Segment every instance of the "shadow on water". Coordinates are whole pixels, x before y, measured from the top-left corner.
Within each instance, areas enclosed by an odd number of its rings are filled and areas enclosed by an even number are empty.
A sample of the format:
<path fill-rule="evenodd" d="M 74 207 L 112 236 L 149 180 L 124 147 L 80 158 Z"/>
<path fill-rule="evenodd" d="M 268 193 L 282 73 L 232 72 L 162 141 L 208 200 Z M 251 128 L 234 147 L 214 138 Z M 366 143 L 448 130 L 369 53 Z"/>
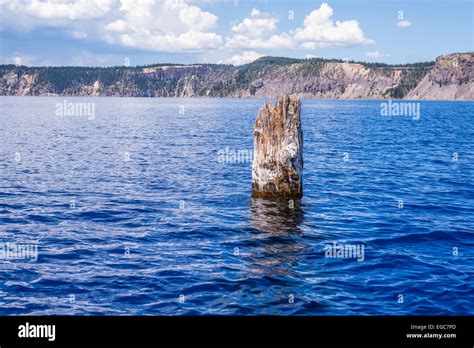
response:
<path fill-rule="evenodd" d="M 254 245 L 253 251 L 250 257 L 252 261 L 246 269 L 251 273 L 257 273 L 267 276 L 287 276 L 293 273 L 291 269 L 297 265 L 298 256 L 305 246 L 301 239 L 302 231 L 300 227 L 304 218 L 304 213 L 300 201 L 274 200 L 259 198 L 252 198 L 251 208 L 251 226 L 256 233 L 252 241 Z"/>

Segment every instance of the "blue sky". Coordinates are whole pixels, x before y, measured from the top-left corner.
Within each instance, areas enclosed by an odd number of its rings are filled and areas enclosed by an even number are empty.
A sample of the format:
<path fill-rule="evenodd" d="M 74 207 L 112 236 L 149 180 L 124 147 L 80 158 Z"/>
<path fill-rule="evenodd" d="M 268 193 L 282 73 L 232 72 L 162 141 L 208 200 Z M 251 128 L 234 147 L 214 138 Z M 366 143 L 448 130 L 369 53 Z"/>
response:
<path fill-rule="evenodd" d="M 20 63 L 26 65 L 70 65 L 105 66 L 129 64 L 138 65 L 169 62 L 174 63 L 220 63 L 243 64 L 264 55 L 294 57 L 321 57 L 383 62 L 396 64 L 432 60 L 442 54 L 473 51 L 474 7 L 472 0 L 411 0 L 403 1 L 363 0 L 359 1 L 341 0 L 328 1 L 252 0 L 79 0 L 0 0 L 1 18 L 0 39 L 1 63 Z"/>

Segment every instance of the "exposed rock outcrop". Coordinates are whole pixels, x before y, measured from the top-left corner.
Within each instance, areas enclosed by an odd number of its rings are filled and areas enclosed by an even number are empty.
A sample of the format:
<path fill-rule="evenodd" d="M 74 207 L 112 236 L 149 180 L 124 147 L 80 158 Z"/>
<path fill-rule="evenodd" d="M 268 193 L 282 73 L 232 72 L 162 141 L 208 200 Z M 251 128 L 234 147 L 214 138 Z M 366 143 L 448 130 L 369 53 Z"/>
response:
<path fill-rule="evenodd" d="M 258 113 L 254 127 L 254 157 L 252 167 L 252 197 L 276 197 L 299 198 L 303 196 L 303 137 L 300 114 L 301 106 L 299 99 L 296 95 L 283 95 L 273 107 L 271 103 L 265 103 Z"/>
<path fill-rule="evenodd" d="M 3 76 L 3 80 L 9 92 L 14 91 L 14 95 L 23 96 L 31 94 L 31 90 L 36 83 L 37 77 L 35 74 L 21 74 L 14 71 L 11 71 Z M 5 93 L 11 95 L 11 93 Z"/>
<path fill-rule="evenodd" d="M 330 59 L 300 59 L 276 57 L 263 57 L 251 63 L 240 66 L 217 64 L 179 65 L 159 65 L 144 67 L 110 67 L 106 68 L 86 67 L 32 67 L 9 65 L 0 65 L 0 95 L 42 95 L 83 96 L 172 97 L 198 97 L 275 98 L 283 94 L 296 94 L 301 98 L 364 99 L 474 100 L 474 53 L 458 53 L 439 57 L 433 62 L 407 64 L 399 66 L 377 63 L 353 62 Z"/>
<path fill-rule="evenodd" d="M 444 56 L 438 57 L 435 65 L 413 90 L 408 93 L 407 99 L 423 99 L 446 100 L 474 100 L 474 60 L 472 54 L 453 54 Z"/>

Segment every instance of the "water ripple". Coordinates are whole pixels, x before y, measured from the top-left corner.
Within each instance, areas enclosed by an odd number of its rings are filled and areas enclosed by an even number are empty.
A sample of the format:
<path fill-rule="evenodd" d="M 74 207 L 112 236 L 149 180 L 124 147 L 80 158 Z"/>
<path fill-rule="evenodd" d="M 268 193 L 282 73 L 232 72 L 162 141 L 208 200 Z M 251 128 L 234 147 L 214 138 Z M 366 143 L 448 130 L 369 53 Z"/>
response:
<path fill-rule="evenodd" d="M 77 99 L 96 103 L 97 116 L 94 120 L 55 117 L 54 106 L 62 98 L 1 98 L 0 119 L 0 243 L 38 245 L 38 258 L 0 259 L 0 315 L 131 315 L 447 315 L 472 314 L 474 299 L 474 207 L 474 132 L 471 126 L 474 103 L 422 102 L 420 120 L 380 117 L 378 101 L 303 101 L 305 174 L 305 197 L 291 208 L 288 201 L 270 201 L 250 198 L 251 163 L 221 163 L 218 150 L 253 149 L 253 121 L 262 100 L 91 98 Z M 326 250 L 332 243 L 364 247 L 364 259 L 327 257 Z M 459 161 L 453 161 L 453 153 L 458 153 Z M 177 112 L 184 104 L 185 114 Z"/>

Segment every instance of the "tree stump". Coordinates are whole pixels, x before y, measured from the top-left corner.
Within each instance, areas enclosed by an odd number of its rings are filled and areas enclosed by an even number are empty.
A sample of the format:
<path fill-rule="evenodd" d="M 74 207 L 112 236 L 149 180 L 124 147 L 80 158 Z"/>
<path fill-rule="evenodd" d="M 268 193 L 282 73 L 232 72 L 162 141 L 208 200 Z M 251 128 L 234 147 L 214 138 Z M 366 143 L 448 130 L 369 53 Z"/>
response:
<path fill-rule="evenodd" d="M 303 138 L 300 113 L 301 107 L 299 99 L 296 95 L 283 95 L 276 103 L 274 107 L 268 102 L 264 104 L 258 113 L 254 127 L 254 155 L 252 167 L 252 197 L 264 197 L 301 198 L 303 194 Z"/>

